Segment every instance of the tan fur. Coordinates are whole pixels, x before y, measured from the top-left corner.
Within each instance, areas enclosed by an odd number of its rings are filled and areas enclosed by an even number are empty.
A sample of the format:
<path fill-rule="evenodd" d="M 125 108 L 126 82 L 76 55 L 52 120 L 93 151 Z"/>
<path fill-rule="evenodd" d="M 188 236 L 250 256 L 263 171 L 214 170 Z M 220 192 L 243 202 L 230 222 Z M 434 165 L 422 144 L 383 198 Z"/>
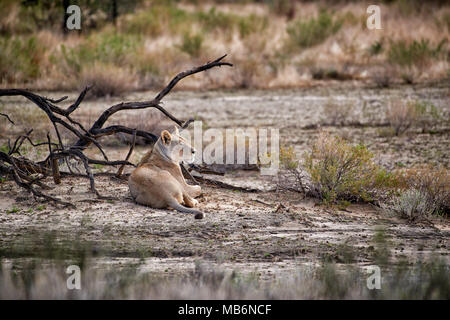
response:
<path fill-rule="evenodd" d="M 177 211 L 195 214 L 195 218 L 199 219 L 203 218 L 204 214 L 198 210 L 190 209 L 197 205 L 198 201 L 193 199 L 201 194 L 201 187 L 188 185 L 183 176 L 179 163 L 181 160 L 181 154 L 175 147 L 182 145 L 189 148 L 194 154 L 195 150 L 180 137 L 177 127 L 172 134 L 165 130 L 161 134 L 161 136 L 150 151 L 145 155 L 137 167 L 131 174 L 128 181 L 130 191 L 133 198 L 136 202 L 156 208 L 162 208 L 171 207 Z"/>

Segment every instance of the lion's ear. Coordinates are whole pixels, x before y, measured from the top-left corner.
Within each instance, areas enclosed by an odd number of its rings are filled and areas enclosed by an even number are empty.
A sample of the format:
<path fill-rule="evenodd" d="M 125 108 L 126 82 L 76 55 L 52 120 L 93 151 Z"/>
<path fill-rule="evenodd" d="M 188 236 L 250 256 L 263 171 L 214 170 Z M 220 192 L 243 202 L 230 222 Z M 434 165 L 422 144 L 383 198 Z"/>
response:
<path fill-rule="evenodd" d="M 172 137 L 170 133 L 166 130 L 163 130 L 161 133 L 161 138 L 164 144 L 168 145 L 169 144 L 170 144 Z"/>

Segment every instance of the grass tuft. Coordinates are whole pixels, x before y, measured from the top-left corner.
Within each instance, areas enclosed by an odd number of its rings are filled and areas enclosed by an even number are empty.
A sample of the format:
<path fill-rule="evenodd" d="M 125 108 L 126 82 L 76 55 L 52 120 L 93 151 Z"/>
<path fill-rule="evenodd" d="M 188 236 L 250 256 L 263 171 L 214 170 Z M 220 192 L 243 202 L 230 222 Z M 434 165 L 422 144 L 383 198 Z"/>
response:
<path fill-rule="evenodd" d="M 303 20 L 297 20 L 290 24 L 287 29 L 287 32 L 289 36 L 289 45 L 295 48 L 308 48 L 319 44 L 326 40 L 330 36 L 338 32 L 342 25 L 342 21 L 333 17 L 333 15 L 327 11 L 321 11 L 317 17 L 305 21 Z"/>
<path fill-rule="evenodd" d="M 439 42 L 434 48 L 428 39 L 422 39 L 419 41 L 415 40 L 411 42 L 408 42 L 404 40 L 392 41 L 388 52 L 388 61 L 401 67 L 412 68 L 414 65 L 422 68 L 430 64 L 432 60 L 438 58 L 439 56 L 444 50 L 445 39 Z"/>
<path fill-rule="evenodd" d="M 39 77 L 41 73 L 41 65 L 44 53 L 44 48 L 40 45 L 35 36 L 27 36 L 25 37 L 17 37 L 13 38 L 7 37 L 0 37 L 0 82 L 6 81 L 14 83 L 27 82 L 35 79 Z"/>
<path fill-rule="evenodd" d="M 136 87 L 137 77 L 131 72 L 111 64 L 94 63 L 92 66 L 83 67 L 80 77 L 81 78 L 82 88 L 88 85 L 92 86 L 88 93 L 88 97 L 95 98 L 111 96 L 119 96 L 124 93 L 127 92 Z"/>
<path fill-rule="evenodd" d="M 192 35 L 189 33 L 185 33 L 183 36 L 181 45 L 179 47 L 180 50 L 188 54 L 193 57 L 198 57 L 200 54 L 202 50 L 203 43 L 203 39 L 202 35 L 198 34 L 194 34 Z"/>

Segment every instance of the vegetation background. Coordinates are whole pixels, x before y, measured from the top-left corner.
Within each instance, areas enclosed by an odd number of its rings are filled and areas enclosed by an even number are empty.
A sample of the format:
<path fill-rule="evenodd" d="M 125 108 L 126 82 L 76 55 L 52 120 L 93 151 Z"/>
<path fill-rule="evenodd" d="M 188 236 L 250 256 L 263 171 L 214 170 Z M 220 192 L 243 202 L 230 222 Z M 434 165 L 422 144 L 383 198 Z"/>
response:
<path fill-rule="evenodd" d="M 185 66 L 195 65 L 226 53 L 231 56 L 236 68 L 189 79 L 181 85 L 185 88 L 280 88 L 306 86 L 328 80 L 359 80 L 385 87 L 395 83 L 410 83 L 449 80 L 449 58 L 450 6 L 447 1 L 386 0 L 380 1 L 382 30 L 368 30 L 366 26 L 368 1 L 330 1 L 244 0 L 240 1 L 162 0 L 103 1 L 93 0 L 70 1 L 80 6 L 82 14 L 82 26 L 80 31 L 70 31 L 64 28 L 63 14 L 69 1 L 33 0 L 5 0 L 0 3 L 0 87 L 23 86 L 34 89 L 55 90 L 77 90 L 87 84 L 95 84 L 93 92 L 96 96 L 117 95 L 130 91 L 159 87 Z"/>

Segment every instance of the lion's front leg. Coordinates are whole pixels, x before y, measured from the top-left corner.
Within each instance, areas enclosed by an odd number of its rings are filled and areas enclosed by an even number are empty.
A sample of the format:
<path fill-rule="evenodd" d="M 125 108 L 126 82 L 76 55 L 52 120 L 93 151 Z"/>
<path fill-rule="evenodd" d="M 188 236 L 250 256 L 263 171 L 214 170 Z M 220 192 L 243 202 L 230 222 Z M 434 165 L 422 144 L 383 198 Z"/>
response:
<path fill-rule="evenodd" d="M 195 207 L 198 203 L 198 201 L 187 194 L 183 194 L 183 201 L 186 207 Z"/>

